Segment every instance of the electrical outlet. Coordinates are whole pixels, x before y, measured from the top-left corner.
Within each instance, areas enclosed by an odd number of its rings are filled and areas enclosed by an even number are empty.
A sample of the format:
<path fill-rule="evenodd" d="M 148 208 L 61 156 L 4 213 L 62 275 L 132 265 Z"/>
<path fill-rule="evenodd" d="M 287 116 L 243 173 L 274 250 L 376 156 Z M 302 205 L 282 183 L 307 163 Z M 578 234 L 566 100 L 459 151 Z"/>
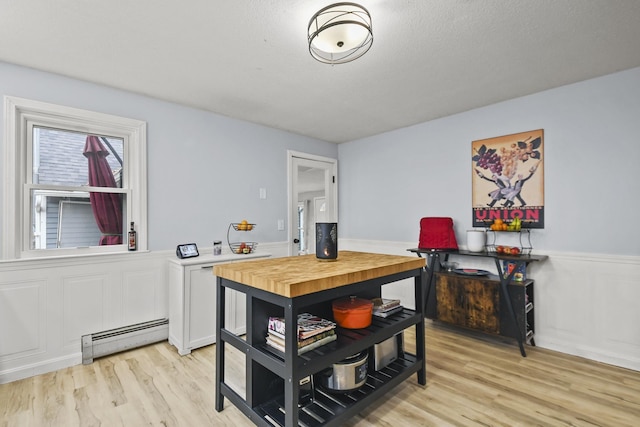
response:
<path fill-rule="evenodd" d="M 259 198 L 262 199 L 266 199 L 267 197 L 267 192 L 266 188 L 260 188 L 259 191 Z"/>

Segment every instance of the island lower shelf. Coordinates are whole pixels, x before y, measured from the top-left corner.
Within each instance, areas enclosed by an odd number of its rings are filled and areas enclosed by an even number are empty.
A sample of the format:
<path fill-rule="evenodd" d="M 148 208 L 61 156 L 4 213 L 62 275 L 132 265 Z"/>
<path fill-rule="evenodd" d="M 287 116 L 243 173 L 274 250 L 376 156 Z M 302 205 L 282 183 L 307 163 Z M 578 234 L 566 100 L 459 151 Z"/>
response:
<path fill-rule="evenodd" d="M 397 359 L 387 366 L 377 371 L 369 369 L 365 384 L 356 390 L 343 393 L 333 393 L 318 386 L 313 388 L 313 398 L 309 403 L 297 407 L 298 425 L 312 427 L 340 425 L 347 419 L 383 396 L 390 390 L 422 369 L 424 365 L 424 354 L 420 357 L 401 348 Z M 254 393 L 252 400 L 259 403 L 252 406 L 232 389 L 223 384 L 221 392 L 253 420 L 259 419 L 266 421 L 269 425 L 283 427 L 287 425 L 285 420 L 286 408 L 285 391 L 287 386 L 285 380 L 292 371 L 286 362 L 287 355 L 263 343 L 251 346 L 243 339 L 223 329 L 221 334 L 223 341 L 234 346 L 244 353 L 250 355 L 253 365 L 253 374 L 252 381 L 262 384 Z M 373 318 L 372 323 L 368 328 L 355 330 L 337 328 L 337 340 L 293 358 L 298 368 L 294 377 L 294 382 L 314 374 L 327 367 L 330 362 L 343 359 L 352 354 L 367 350 L 375 344 L 390 338 L 421 321 L 422 314 L 412 310 L 405 309 L 386 318 Z"/>
<path fill-rule="evenodd" d="M 354 411 L 358 412 L 385 394 L 390 390 L 417 372 L 418 364 L 415 355 L 405 353 L 400 358 L 381 370 L 368 374 L 366 384 L 355 391 L 338 394 L 327 392 L 320 388 L 315 388 L 313 399 L 308 403 L 298 408 L 298 416 L 299 424 L 311 427 L 325 426 L 337 421 L 344 415 Z M 255 413 L 276 426 L 285 426 L 285 406 L 284 393 L 254 409 Z"/>

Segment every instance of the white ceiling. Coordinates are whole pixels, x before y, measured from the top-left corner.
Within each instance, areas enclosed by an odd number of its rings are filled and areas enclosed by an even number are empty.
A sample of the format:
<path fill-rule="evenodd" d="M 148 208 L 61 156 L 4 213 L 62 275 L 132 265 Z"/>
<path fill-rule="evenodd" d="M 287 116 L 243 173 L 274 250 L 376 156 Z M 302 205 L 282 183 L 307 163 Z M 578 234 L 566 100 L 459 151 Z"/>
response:
<path fill-rule="evenodd" d="M 111 86 L 336 143 L 353 140 L 602 75 L 640 66 L 640 0 L 359 0 L 372 14 L 374 41 L 371 50 L 355 62 L 334 66 L 319 63 L 309 56 L 305 31 L 312 14 L 333 1 L 329 0 L 0 0 L 0 60 Z"/>

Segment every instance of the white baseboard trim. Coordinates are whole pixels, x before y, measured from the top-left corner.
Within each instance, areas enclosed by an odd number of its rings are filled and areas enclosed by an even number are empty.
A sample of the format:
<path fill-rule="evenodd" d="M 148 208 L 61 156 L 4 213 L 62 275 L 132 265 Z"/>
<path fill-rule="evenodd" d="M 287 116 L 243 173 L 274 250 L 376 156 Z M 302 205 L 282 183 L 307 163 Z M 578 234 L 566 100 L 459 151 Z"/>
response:
<path fill-rule="evenodd" d="M 63 357 L 49 359 L 33 364 L 21 366 L 17 368 L 3 371 L 0 371 L 0 384 L 8 383 L 43 374 L 81 364 L 82 362 L 82 352 L 77 352 L 72 354 L 61 356 Z"/>
<path fill-rule="evenodd" d="M 605 349 L 588 346 L 572 343 L 562 342 L 552 339 L 541 339 L 536 335 L 536 346 L 550 350 L 581 357 L 598 362 L 624 368 L 640 372 L 640 358 L 634 357 L 630 355 L 621 355 L 610 352 Z"/>

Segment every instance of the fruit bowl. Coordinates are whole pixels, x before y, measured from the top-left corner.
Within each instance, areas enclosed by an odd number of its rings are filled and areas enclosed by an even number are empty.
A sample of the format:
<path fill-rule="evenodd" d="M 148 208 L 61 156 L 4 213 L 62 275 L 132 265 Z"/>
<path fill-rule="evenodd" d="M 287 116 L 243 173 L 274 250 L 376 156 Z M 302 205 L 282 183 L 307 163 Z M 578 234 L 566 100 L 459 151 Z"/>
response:
<path fill-rule="evenodd" d="M 229 243 L 232 253 L 237 254 L 249 254 L 255 251 L 258 244 L 257 242 L 236 242 L 232 243 Z"/>
<path fill-rule="evenodd" d="M 525 248 L 520 247 L 516 246 L 494 245 L 487 245 L 487 252 L 494 253 L 499 255 L 512 256 L 519 256 L 524 254 Z"/>
<path fill-rule="evenodd" d="M 232 226 L 234 230 L 239 231 L 249 231 L 253 230 L 256 226 L 256 224 L 246 223 L 232 223 Z"/>

